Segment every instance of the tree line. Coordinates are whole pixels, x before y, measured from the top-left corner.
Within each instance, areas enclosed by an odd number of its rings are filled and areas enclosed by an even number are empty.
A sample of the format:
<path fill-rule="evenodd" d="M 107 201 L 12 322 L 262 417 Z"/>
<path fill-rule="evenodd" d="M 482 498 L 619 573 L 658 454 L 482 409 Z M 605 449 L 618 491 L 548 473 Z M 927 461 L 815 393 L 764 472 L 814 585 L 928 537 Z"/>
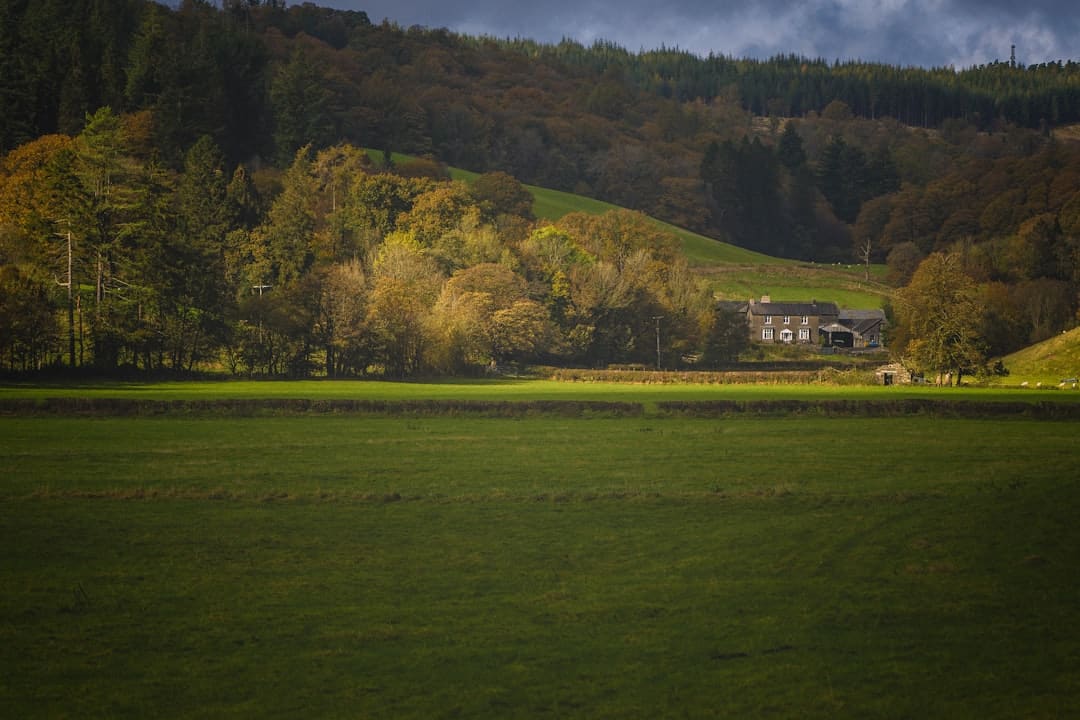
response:
<path fill-rule="evenodd" d="M 1011 123 L 1030 128 L 1080 121 L 1080 64 L 1073 60 L 1045 62 L 1031 65 L 999 60 L 969 68 L 896 66 L 859 60 L 835 61 L 784 53 L 767 59 L 739 58 L 712 53 L 704 57 L 672 47 L 634 53 L 602 39 L 589 46 L 567 39 L 553 45 L 522 39 L 495 41 L 509 49 L 537 58 L 548 57 L 601 74 L 613 67 L 621 68 L 634 87 L 685 102 L 701 99 L 707 102 L 735 93 L 745 109 L 758 116 L 803 117 L 812 112 L 821 113 L 829 103 L 838 100 L 845 103 L 857 116 L 869 119 L 891 117 L 911 126 L 936 127 L 949 118 L 972 121 L 984 131 L 996 123 Z"/>
<path fill-rule="evenodd" d="M 520 182 L 502 172 L 487 173 L 470 185 L 450 180 L 440 164 L 422 160 L 389 167 L 347 143 L 323 149 L 300 148 L 284 171 L 228 166 L 219 147 L 206 135 L 189 147 L 180 171 L 169 170 L 155 156 L 149 113 L 118 115 L 105 107 L 89 117 L 78 136 L 47 135 L 8 154 L 0 167 L 0 209 L 5 220 L 0 238 L 0 327 L 4 327 L 0 364 L 15 371 L 64 366 L 180 372 L 212 368 L 256 376 L 466 374 L 509 363 L 540 362 L 594 366 L 616 363 L 656 363 L 657 318 L 662 318 L 662 364 L 676 366 L 684 354 L 704 355 L 703 363 L 731 361 L 747 342 L 745 330 L 719 314 L 706 286 L 689 272 L 676 239 L 636 212 L 623 211 L 597 217 L 573 213 L 554 224 L 536 222 L 531 215 L 532 197 Z"/>

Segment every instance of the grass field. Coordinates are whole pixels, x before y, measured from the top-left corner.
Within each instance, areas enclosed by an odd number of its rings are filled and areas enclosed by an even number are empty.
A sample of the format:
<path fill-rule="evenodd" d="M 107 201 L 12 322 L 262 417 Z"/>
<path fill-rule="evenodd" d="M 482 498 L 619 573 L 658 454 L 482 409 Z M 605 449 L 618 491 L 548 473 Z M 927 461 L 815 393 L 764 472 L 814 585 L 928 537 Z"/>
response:
<path fill-rule="evenodd" d="M 94 381 L 81 385 L 30 383 L 0 384 L 0 400 L 73 397 L 181 400 L 266 398 L 400 400 L 488 401 L 522 402 L 554 400 L 631 402 L 651 407 L 664 401 L 755 400 L 842 398 L 851 400 L 932 399 L 993 402 L 1014 400 L 1080 402 L 1080 393 L 1050 387 L 1024 390 L 1005 387 L 864 386 L 762 384 L 713 385 L 688 383 L 664 384 L 650 381 L 654 373 L 641 372 L 642 382 L 570 382 L 525 378 L 463 379 L 405 382 L 366 380 L 332 380 L 268 381 L 233 379 L 163 382 Z"/>
<path fill-rule="evenodd" d="M 0 704 L 6 717 L 973 717 L 1067 717 L 1080 702 L 1080 632 L 1076 625 L 1080 453 L 1075 452 L 1076 423 L 1020 420 L 952 420 L 923 417 L 690 419 L 650 413 L 630 418 L 516 418 L 315 416 L 106 418 L 0 417 L 0 525 L 5 553 L 0 569 Z M 513 398 L 692 399 L 720 389 L 520 383 L 205 383 L 84 388 L 5 387 L 0 396 L 259 397 Z M 779 397 L 799 390 L 742 388 L 754 397 Z M 1022 393 L 983 391 L 969 395 L 989 401 Z"/>

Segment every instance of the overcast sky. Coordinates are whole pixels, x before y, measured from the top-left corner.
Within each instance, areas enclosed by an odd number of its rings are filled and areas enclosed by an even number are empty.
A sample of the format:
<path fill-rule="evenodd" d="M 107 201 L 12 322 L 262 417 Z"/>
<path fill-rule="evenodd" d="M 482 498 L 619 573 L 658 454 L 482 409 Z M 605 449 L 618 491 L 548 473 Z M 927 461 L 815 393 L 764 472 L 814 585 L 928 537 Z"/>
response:
<path fill-rule="evenodd" d="M 1073 0 L 759 0 L 548 0 L 525 2 L 514 0 L 314 0 L 317 5 L 365 11 L 375 24 L 387 18 L 403 26 L 445 27 L 466 34 L 529 38 L 554 43 L 567 36 L 586 44 L 604 38 L 632 51 L 669 46 L 705 55 L 711 52 L 732 56 L 765 58 L 781 52 L 831 60 L 858 59 L 904 65 L 965 67 L 1009 58 L 1010 46 L 1016 44 L 1017 61 L 1028 65 L 1053 60 L 1080 60 L 1080 4 Z"/>

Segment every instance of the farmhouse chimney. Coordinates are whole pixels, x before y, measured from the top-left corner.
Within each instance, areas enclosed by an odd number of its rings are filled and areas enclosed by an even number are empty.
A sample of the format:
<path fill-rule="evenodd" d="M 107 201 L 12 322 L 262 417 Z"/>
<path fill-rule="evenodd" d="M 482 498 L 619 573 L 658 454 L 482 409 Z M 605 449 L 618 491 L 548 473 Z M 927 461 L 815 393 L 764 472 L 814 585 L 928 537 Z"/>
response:
<path fill-rule="evenodd" d="M 770 303 L 771 303 L 771 296 L 767 295 L 762 295 L 761 298 L 761 303 L 765 304 Z"/>

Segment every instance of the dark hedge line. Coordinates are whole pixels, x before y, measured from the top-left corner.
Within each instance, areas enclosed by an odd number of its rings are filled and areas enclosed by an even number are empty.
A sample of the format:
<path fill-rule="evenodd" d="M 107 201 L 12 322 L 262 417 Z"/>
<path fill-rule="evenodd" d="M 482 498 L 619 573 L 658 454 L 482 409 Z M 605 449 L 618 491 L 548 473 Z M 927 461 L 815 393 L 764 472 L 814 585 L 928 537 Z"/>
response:
<path fill-rule="evenodd" d="M 46 398 L 42 399 L 0 399 L 0 414 L 12 416 L 57 415 L 99 417 L 144 417 L 170 415 L 204 415 L 241 417 L 308 414 L 344 414 L 398 416 L 433 416 L 520 417 L 534 415 L 573 417 L 597 416 L 630 417 L 643 415 L 644 407 L 636 403 L 597 401 L 490 401 L 414 400 L 391 401 L 351 399 L 250 399 L 164 400 L 107 398 Z"/>
<path fill-rule="evenodd" d="M 0 399 L 0 416 L 138 417 L 173 416 L 204 416 L 257 417 L 261 416 L 341 414 L 380 416 L 453 416 L 507 418 L 535 416 L 584 417 L 641 417 L 644 413 L 644 405 L 630 402 L 546 400 L 528 401 L 413 400 L 309 399 L 245 399 L 167 400 L 104 398 L 46 398 L 42 399 Z M 1065 402 L 983 401 L 939 399 L 852 400 L 838 399 L 802 400 L 771 400 L 660 401 L 655 405 L 660 416 L 711 418 L 726 418 L 744 416 L 896 417 L 911 416 L 966 418 L 994 418 L 1011 417 L 1047 420 L 1080 420 L 1080 403 Z"/>
<path fill-rule="evenodd" d="M 863 400 L 826 399 L 816 400 L 793 400 L 662 401 L 656 404 L 659 412 L 666 415 L 690 417 L 728 417 L 744 415 L 813 415 L 834 417 L 892 417 L 917 415 L 937 417 L 982 418 L 1019 417 L 1033 419 L 1060 420 L 1080 420 L 1080 403 L 948 400 L 927 399 Z"/>
<path fill-rule="evenodd" d="M 729 371 L 669 371 L 614 369 L 556 369 L 550 375 L 551 379 L 570 382 L 599 382 L 641 384 L 794 384 L 804 385 L 822 381 L 822 372 L 818 370 L 751 370 Z"/>

